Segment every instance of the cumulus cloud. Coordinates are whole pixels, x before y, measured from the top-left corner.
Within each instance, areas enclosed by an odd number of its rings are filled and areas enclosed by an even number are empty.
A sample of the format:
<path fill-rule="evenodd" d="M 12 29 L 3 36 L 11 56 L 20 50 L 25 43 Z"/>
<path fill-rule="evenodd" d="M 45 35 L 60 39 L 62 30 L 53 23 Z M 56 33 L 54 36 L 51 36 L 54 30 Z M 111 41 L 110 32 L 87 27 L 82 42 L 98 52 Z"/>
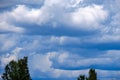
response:
<path fill-rule="evenodd" d="M 95 28 L 96 30 L 96 27 L 99 28 L 99 26 L 103 21 L 104 23 L 104 19 L 105 20 L 107 16 L 107 13 L 104 9 L 103 11 L 103 6 L 93 5 L 90 6 L 79 8 L 76 10 L 75 11 L 75 12 L 70 13 L 71 21 L 70 23 L 69 21 L 70 25 L 77 26 L 79 28 L 80 27 L 84 29 L 85 28 L 86 29 L 90 29 L 88 30 L 93 29 Z M 72 21 L 72 25 L 71 23 Z"/>
<path fill-rule="evenodd" d="M 22 48 L 16 48 L 10 53 L 8 53 L 4 55 L 0 56 L 0 64 L 1 62 L 0 67 L 3 67 L 11 61 L 13 60 L 17 60 L 19 55 L 18 55 Z"/>
<path fill-rule="evenodd" d="M 36 54 L 30 59 L 33 59 L 29 61 L 32 62 L 30 64 L 34 66 L 31 66 L 35 69 L 39 70 L 43 72 L 49 71 L 52 64 L 51 60 L 50 62 L 50 56 L 51 58 L 52 54 L 47 53 L 49 54 L 44 55 L 46 54 Z"/>
<path fill-rule="evenodd" d="M 102 27 L 104 22 L 106 21 L 109 15 L 109 10 L 107 10 L 105 5 L 99 5 L 95 4 L 95 3 L 80 7 L 79 5 L 85 4 L 86 1 L 82 0 L 63 0 L 65 1 L 61 0 L 56 1 L 54 0 L 45 0 L 44 3 L 44 5 L 39 8 L 35 9 L 36 8 L 30 8 L 25 5 L 19 5 L 11 11 L 2 13 L 1 16 L 2 19 L 6 21 L 11 23 L 12 22 L 16 22 L 20 23 L 21 22 L 25 24 L 27 23 L 30 24 L 39 24 L 37 25 L 51 24 L 51 26 L 58 26 L 60 24 L 65 24 L 67 26 L 72 26 L 73 28 L 82 29 L 92 30 L 97 29 L 101 29 L 101 27 L 103 28 L 106 26 Z M 116 20 L 115 22 L 111 22 L 115 24 Z M 92 0 L 91 2 L 93 2 Z M 69 10 L 70 8 L 70 12 Z"/>
<path fill-rule="evenodd" d="M 24 5 L 18 5 L 14 10 L 10 12 L 6 12 L 2 13 L 0 17 L 4 19 L 3 20 L 7 21 L 8 22 L 17 22 L 21 23 L 19 22 L 26 23 L 32 23 L 30 24 L 34 23 L 38 23 L 41 24 L 45 22 L 47 22 L 45 21 L 49 18 L 48 14 L 50 13 L 44 13 L 46 14 L 42 13 L 45 11 L 41 9 L 31 9 L 27 7 Z"/>
<path fill-rule="evenodd" d="M 31 24 L 43 25 L 46 24 L 51 24 L 52 27 L 57 26 L 59 25 L 57 24 L 63 24 L 67 26 L 72 26 L 74 28 L 80 29 L 78 28 L 85 29 L 94 29 L 99 28 L 99 24 L 100 26 L 102 22 L 104 22 L 107 17 L 107 11 L 104 10 L 102 5 L 93 5 L 82 7 L 77 7 L 79 3 L 80 3 L 84 2 L 80 0 L 79 1 L 65 0 L 66 1 L 60 0 L 57 1 L 53 0 L 45 0 L 44 5 L 41 7 L 37 9 L 33 8 L 30 8 L 24 5 L 19 5 L 14 9 L 11 11 L 2 13 L 0 17 L 4 19 L 3 20 L 11 23 L 12 21 L 13 23 L 15 22 Z M 72 9 L 71 8 L 74 6 L 76 7 Z M 71 11 L 67 11 L 70 9 L 72 10 Z"/>

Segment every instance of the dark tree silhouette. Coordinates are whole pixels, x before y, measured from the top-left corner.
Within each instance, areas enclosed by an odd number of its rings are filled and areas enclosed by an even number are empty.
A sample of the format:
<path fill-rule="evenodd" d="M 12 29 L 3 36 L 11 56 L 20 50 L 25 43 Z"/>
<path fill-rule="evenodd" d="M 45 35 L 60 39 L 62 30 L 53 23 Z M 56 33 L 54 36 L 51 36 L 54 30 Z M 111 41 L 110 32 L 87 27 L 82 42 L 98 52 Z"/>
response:
<path fill-rule="evenodd" d="M 77 80 L 85 80 L 85 75 L 80 75 Z"/>
<path fill-rule="evenodd" d="M 89 71 L 89 76 L 87 77 L 84 76 L 86 75 L 81 75 L 76 79 L 79 80 L 97 80 L 97 73 L 94 71 L 96 70 L 91 68 Z"/>
<path fill-rule="evenodd" d="M 29 72 L 27 61 L 27 57 L 24 57 L 24 58 L 17 61 L 12 60 L 9 64 L 7 64 L 5 68 L 5 72 L 3 73 L 2 78 L 4 80 L 31 80 L 31 78 Z"/>
<path fill-rule="evenodd" d="M 89 71 L 89 75 L 88 79 L 91 80 L 97 80 L 97 72 L 96 74 L 95 69 L 90 69 Z"/>

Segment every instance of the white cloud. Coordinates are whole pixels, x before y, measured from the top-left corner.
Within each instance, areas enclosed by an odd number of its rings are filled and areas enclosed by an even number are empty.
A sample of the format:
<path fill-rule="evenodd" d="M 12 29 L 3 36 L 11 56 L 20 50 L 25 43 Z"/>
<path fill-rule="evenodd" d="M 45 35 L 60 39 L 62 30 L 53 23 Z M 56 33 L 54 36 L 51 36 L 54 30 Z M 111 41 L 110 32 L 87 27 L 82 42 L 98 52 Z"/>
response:
<path fill-rule="evenodd" d="M 9 11 L 1 13 L 0 16 L 1 19 L 2 17 L 2 20 L 0 20 L 1 24 L 0 23 L 1 27 L 0 29 L 9 31 L 18 32 L 24 32 L 24 29 L 19 27 L 13 26 L 11 25 L 13 24 L 17 23 L 15 22 L 20 23 L 21 23 L 25 24 L 23 23 L 27 24 L 25 23 L 33 24 L 37 24 L 41 25 L 47 22 L 50 16 L 48 12 L 45 11 L 47 10 L 43 8 L 37 9 L 32 9 L 34 8 L 31 9 L 24 5 L 18 5 L 16 8 L 9 12 Z"/>
<path fill-rule="evenodd" d="M 64 62 L 65 59 L 68 58 L 69 55 L 66 53 L 61 53 L 58 58 L 58 60 L 60 63 Z"/>
<path fill-rule="evenodd" d="M 65 44 L 69 41 L 67 40 L 71 41 L 71 39 L 70 37 L 62 36 L 61 37 L 51 36 L 49 42 L 50 40 L 50 43 L 56 44 L 54 43 L 58 44 L 63 45 L 61 44 Z M 72 38 L 73 41 L 75 39 L 73 38 Z"/>
<path fill-rule="evenodd" d="M 27 7 L 24 5 L 18 5 L 17 8 L 16 8 L 11 12 L 10 13 L 8 12 L 9 13 L 4 15 L 7 16 L 5 15 L 9 16 L 9 18 L 14 20 L 14 21 L 26 23 L 36 23 L 40 24 L 44 23 L 48 20 L 49 16 L 49 13 L 43 13 L 45 12 L 44 9 L 40 8 L 42 9 L 31 9 Z"/>
<path fill-rule="evenodd" d="M 10 32 L 23 33 L 25 30 L 23 28 L 12 25 L 6 22 L 0 22 L 0 32 Z"/>
<path fill-rule="evenodd" d="M 118 12 L 113 18 L 114 21 L 117 22 L 117 25 L 119 20 L 120 22 L 120 17 L 119 19 L 120 15 Z"/>
<path fill-rule="evenodd" d="M 83 0 L 56 0 L 58 1 L 54 0 L 45 0 L 45 6 L 48 6 L 53 8 L 54 10 L 55 8 L 52 7 L 57 6 L 63 8 L 75 7 L 81 2 L 83 2 Z"/>
<path fill-rule="evenodd" d="M 87 76 L 88 76 L 89 70 L 90 69 L 80 70 L 70 70 L 72 71 L 68 70 L 61 70 L 57 69 L 55 70 L 53 75 L 57 76 L 58 77 L 62 77 L 60 76 L 64 77 L 71 78 L 75 77 L 76 79 L 80 74 L 84 75 L 83 74 Z M 120 71 L 116 71 L 112 70 L 111 71 L 107 70 L 102 70 L 96 69 L 97 74 L 97 78 L 100 79 L 109 78 L 107 77 L 111 78 L 109 77 L 114 78 L 115 78 L 119 76 L 120 75 Z"/>
<path fill-rule="evenodd" d="M 78 55 L 71 55 L 70 57 L 70 54 L 64 53 L 53 52 L 49 52 L 46 54 L 34 54 L 30 60 L 30 66 L 31 66 L 30 70 L 33 70 L 34 73 L 34 70 L 37 70 L 39 74 L 40 72 L 42 75 L 42 73 L 47 75 L 47 77 L 54 78 L 72 78 L 76 77 L 75 78 L 79 76 L 81 74 L 86 74 L 84 75 L 88 76 L 88 71 L 89 71 L 88 69 L 82 70 L 68 70 L 58 69 L 51 67 L 54 65 L 52 64 L 59 65 L 55 63 L 50 59 L 52 59 L 56 58 L 55 60 L 57 61 L 58 60 L 61 62 L 58 64 L 61 64 L 62 62 L 66 65 L 65 66 L 75 65 L 77 65 L 77 62 L 80 61 L 80 64 L 77 66 L 82 66 L 80 65 L 81 63 L 85 65 L 83 66 L 91 65 L 88 63 L 95 64 L 100 64 L 105 65 L 111 63 L 112 60 L 110 56 L 108 55 L 107 57 L 91 58 L 87 59 L 86 57 L 86 59 L 81 57 L 81 59 L 80 59 L 76 57 L 74 57 Z M 113 77 L 117 77 L 120 73 L 119 71 L 110 70 L 112 71 L 106 70 L 102 70 L 96 69 L 98 76 L 98 77 L 100 80 L 102 76 L 102 78 L 111 77 L 109 76 Z M 70 59 L 70 62 L 64 62 L 67 60 L 69 61 Z M 73 64 L 72 60 L 73 62 L 74 60 L 75 64 Z M 78 61 L 76 61 L 76 58 L 77 58 Z M 69 63 L 69 64 L 65 64 L 68 63 Z M 39 77 L 38 75 L 37 77 Z"/>
<path fill-rule="evenodd" d="M 83 57 L 77 54 L 75 54 L 67 52 L 61 51 L 63 52 L 56 52 L 59 53 L 55 55 L 55 58 L 54 56 L 52 60 L 53 62 L 54 63 L 55 63 L 54 67 L 57 68 L 61 68 L 59 69 L 63 68 L 61 69 L 71 68 L 75 69 L 76 68 L 84 68 L 94 66 L 92 67 L 100 66 L 97 68 L 104 69 L 104 68 L 107 69 L 105 66 L 107 65 L 109 68 L 113 68 L 109 66 L 112 66 L 110 65 L 116 64 L 115 68 L 118 68 L 120 66 L 119 61 L 120 59 L 119 54 L 119 50 L 117 51 L 106 51 L 106 53 L 99 55 L 101 56 L 94 57 L 96 56 L 92 57 Z M 65 66 L 66 65 L 68 66 Z"/>
<path fill-rule="evenodd" d="M 97 27 L 97 29 L 99 25 L 106 19 L 108 14 L 107 13 L 103 8 L 103 6 L 97 5 L 92 5 L 84 7 L 79 7 L 78 5 L 83 2 L 82 0 L 76 1 L 78 0 L 72 1 L 74 0 L 45 0 L 44 5 L 40 8 L 39 9 L 29 8 L 27 6 L 23 5 L 19 5 L 14 9 L 12 11 L 8 12 L 1 13 L 0 17 L 5 21 L 8 22 L 12 23 L 17 22 L 27 23 L 32 24 L 36 24 L 40 25 L 47 24 L 49 22 L 51 23 L 54 28 L 54 22 L 56 27 L 57 24 L 64 24 L 68 26 L 73 26 L 71 27 L 75 28 L 79 29 L 77 28 L 89 29 L 93 29 Z M 71 10 L 70 12 L 68 11 L 69 9 Z M 73 7 L 74 5 L 74 9 Z"/>
<path fill-rule="evenodd" d="M 63 36 L 58 37 L 56 36 L 51 36 L 49 42 L 53 44 L 66 45 L 66 44 L 75 43 L 73 44 L 77 43 L 81 43 L 82 41 L 82 39 L 77 37 L 73 37 Z"/>
<path fill-rule="evenodd" d="M 1 78 L 2 74 L 0 74 L 0 80 L 2 80 L 2 76 Z"/>
<path fill-rule="evenodd" d="M 51 74 L 52 72 L 52 77 L 55 78 L 75 78 L 79 76 L 80 74 L 84 74 L 87 75 L 88 71 L 88 69 L 84 70 L 63 70 L 59 69 L 56 69 L 52 70 Z"/>
<path fill-rule="evenodd" d="M 11 53 L 7 53 L 7 54 L 1 56 L 0 59 L 1 64 L 0 67 L 3 67 L 11 61 L 13 60 L 17 60 L 19 55 L 19 52 L 23 49 L 21 48 L 15 48 Z"/>
<path fill-rule="evenodd" d="M 113 65 L 115 64 L 116 66 L 120 67 L 120 62 L 119 64 L 120 58 L 120 50 L 109 50 L 106 52 L 107 53 L 101 56 L 102 57 L 110 58 Z M 109 62 L 109 64 L 110 64 L 110 63 Z"/>
<path fill-rule="evenodd" d="M 16 35 L 18 36 L 11 34 L 2 34 L 0 35 L 1 39 L 0 37 L 0 42 L 1 48 L 0 46 L 1 51 L 5 51 L 9 50 L 17 45 L 18 41 L 19 43 L 20 36 Z"/>
<path fill-rule="evenodd" d="M 110 34 L 112 35 L 108 34 L 101 34 L 103 35 L 98 35 L 93 37 L 89 37 L 83 40 L 84 42 L 97 43 L 104 43 L 115 42 L 119 42 L 120 38 L 120 36 L 118 35 Z"/>
<path fill-rule="evenodd" d="M 18 53 L 24 48 L 16 47 L 12 52 L 12 53 L 16 54 L 20 54 Z"/>
<path fill-rule="evenodd" d="M 100 29 L 101 33 L 94 36 L 93 35 L 81 37 L 74 37 L 60 36 L 62 37 L 50 36 L 34 36 L 28 37 L 30 36 L 24 36 L 21 38 L 20 36 L 16 35 L 14 37 L 10 35 L 6 36 L 0 35 L 0 48 L 3 52 L 11 49 L 17 46 L 22 46 L 24 51 L 23 50 L 23 55 L 29 55 L 29 54 L 26 53 L 37 51 L 52 49 L 52 50 L 57 47 L 57 48 L 59 47 L 55 45 L 63 45 L 69 44 L 80 45 L 86 43 L 98 43 L 115 42 L 119 42 L 120 38 L 119 33 L 120 35 L 119 20 L 120 22 L 119 17 L 120 17 L 119 12 L 119 0 L 115 0 L 115 1 L 114 5 L 110 5 L 112 8 L 112 10 L 109 6 L 107 10 L 105 4 L 103 5 L 94 5 L 96 4 L 82 6 L 82 4 L 84 0 L 43 0 L 45 1 L 43 6 L 39 8 L 30 8 L 24 5 L 19 5 L 11 11 L 1 12 L 0 15 L 1 20 L 0 21 L 0 32 L 7 32 L 24 33 L 25 29 L 19 26 L 17 26 L 13 25 L 17 23 L 24 24 L 34 24 L 41 25 L 49 23 L 55 25 L 52 27 L 57 27 L 59 23 L 60 24 L 65 24 L 65 26 L 63 27 L 69 26 L 75 29 L 88 29 L 86 30 Z M 30 70 L 42 72 L 49 75 L 51 77 L 55 77 L 57 78 L 62 76 L 65 77 L 77 77 L 80 73 L 82 74 L 86 74 L 88 70 L 82 70 L 84 71 L 78 70 L 67 70 L 57 69 L 53 68 L 53 64 L 56 65 L 64 67 L 66 65 L 69 67 L 81 67 L 93 65 L 110 65 L 115 64 L 116 68 L 120 66 L 119 62 L 117 61 L 120 61 L 119 49 L 118 51 L 109 51 L 100 56 L 97 56 L 90 58 L 83 57 L 79 55 L 75 55 L 74 53 L 70 54 L 71 53 L 62 51 L 60 52 L 52 52 L 44 54 L 40 54 L 38 53 L 34 55 L 30 54 L 30 60 L 31 64 L 29 66 L 31 67 Z M 13 59 L 17 59 L 17 55 L 7 53 L 9 54 L 3 55 L 5 56 L 0 56 L 0 60 L 2 61 L 2 66 L 6 64 L 11 60 Z M 108 76 L 120 74 L 119 72 L 113 71 L 99 71 L 98 69 L 98 74 L 100 73 L 101 77 L 104 73 L 104 77 L 108 77 Z M 110 23 L 105 23 L 108 24 L 110 25 L 102 25 L 109 15 L 111 19 Z M 19 53 L 20 48 L 17 49 L 13 51 L 11 52 L 13 53 Z M 112 11 L 114 14 L 111 15 Z M 64 50 L 62 46 L 62 49 L 59 50 Z M 65 50 L 68 50 L 66 48 L 65 46 Z M 75 48 L 70 48 L 71 50 Z M 37 2 L 37 0 L 34 1 Z M 25 27 L 28 28 L 30 27 Z"/>
<path fill-rule="evenodd" d="M 117 32 L 120 31 L 120 26 L 119 25 L 120 25 L 119 21 L 120 21 L 120 12 L 117 13 L 114 16 L 112 16 L 112 22 L 110 23 L 111 25 L 112 26 L 115 27 L 115 29 L 117 29 L 118 31 L 116 31 L 114 33 L 117 33 Z M 118 29 L 119 29 L 119 30 Z"/>
<path fill-rule="evenodd" d="M 115 14 L 119 12 L 120 10 L 120 6 L 119 8 L 120 4 L 119 6 L 120 0 L 116 0 L 112 1 L 114 0 L 108 0 L 110 1 L 105 0 L 103 4 L 107 10 L 108 11 L 112 14 Z"/>
<path fill-rule="evenodd" d="M 77 56 L 73 55 L 68 54 L 70 55 L 66 55 L 66 53 L 61 53 L 58 58 L 57 61 L 58 59 L 58 64 L 61 66 L 66 65 L 73 68 L 84 67 L 89 67 L 93 65 L 104 65 L 109 64 L 115 62 L 113 61 L 112 60 L 112 59 L 108 57 L 103 57 L 105 58 L 100 57 L 90 58 L 85 58 L 81 56 L 77 55 L 75 55 Z"/>
<path fill-rule="evenodd" d="M 95 70 L 97 71 L 97 75 L 100 76 L 97 78 L 116 78 L 120 75 L 120 71 L 118 71 L 110 70 L 112 71 L 108 70 Z"/>
<path fill-rule="evenodd" d="M 30 63 L 30 67 L 31 65 L 32 70 L 39 70 L 43 72 L 46 72 L 50 70 L 52 65 L 52 61 L 51 63 L 50 59 L 53 55 L 54 57 L 54 53 L 49 53 L 45 54 L 34 54 L 31 58 Z"/>
<path fill-rule="evenodd" d="M 78 74 L 87 74 L 87 71 L 89 70 L 72 70 L 74 71 L 68 70 L 56 69 L 52 67 L 53 63 L 51 60 L 52 59 L 56 56 L 60 57 L 59 58 L 61 61 L 60 56 L 62 58 L 63 55 L 64 57 L 64 54 L 60 54 L 61 55 L 59 56 L 58 56 L 59 54 L 57 52 L 49 52 L 45 54 L 40 54 L 36 53 L 38 54 L 32 54 L 34 55 L 29 57 L 29 62 L 30 70 L 33 70 L 31 71 L 32 73 L 32 75 L 34 75 L 33 72 L 36 70 L 41 73 L 41 72 L 46 74 L 47 75 L 49 76 L 47 77 L 56 78 L 69 77 L 67 78 L 76 77 L 80 75 Z M 36 77 L 42 76 L 40 75 Z"/>
<path fill-rule="evenodd" d="M 34 74 L 34 73 L 37 69 L 37 74 L 45 74 L 49 77 L 54 78 L 60 78 L 64 77 L 69 78 L 77 77 L 81 74 L 83 74 L 87 75 L 88 71 L 88 69 L 86 70 L 67 70 L 57 69 L 53 67 L 53 65 L 57 65 L 64 64 L 64 66 L 67 65 L 68 67 L 83 66 L 96 65 L 94 64 L 98 65 L 101 64 L 99 65 L 104 65 L 108 64 L 108 65 L 112 63 L 112 64 L 116 61 L 118 60 L 119 61 L 117 58 L 118 57 L 119 59 L 119 51 L 109 51 L 103 55 L 93 58 L 86 58 L 76 54 L 71 54 L 67 52 L 62 51 L 60 52 L 48 52 L 43 54 L 39 53 L 34 53 L 31 55 L 29 55 L 29 63 L 30 73 L 31 71 L 33 76 Z M 2 66 L 8 63 L 10 60 L 17 59 L 19 54 L 22 49 L 23 51 L 23 48 L 17 48 L 12 51 L 13 54 L 9 54 L 9 53 L 3 56 L 1 56 L 1 58 Z M 99 77 L 107 77 L 112 75 L 114 76 L 118 75 L 115 72 L 117 71 L 111 71 L 97 70 L 97 71 L 99 75 Z M 58 61 L 60 63 L 55 63 Z M 114 73 L 109 73 L 109 72 L 113 72 Z M 113 54 L 114 52 L 115 54 L 115 55 Z M 53 61 L 54 59 L 55 61 L 55 62 Z M 118 71 L 117 73 L 119 73 Z M 37 77 L 39 77 L 38 75 Z M 102 75 L 103 74 L 105 75 Z"/>
<path fill-rule="evenodd" d="M 107 17 L 108 14 L 107 13 L 103 8 L 103 6 L 95 5 L 90 5 L 92 6 L 88 6 L 76 9 L 75 12 L 71 12 L 70 15 L 70 19 L 71 21 L 67 23 L 74 26 L 78 28 L 89 29 L 93 29 L 100 28 L 99 25 L 103 22 L 104 22 Z"/>

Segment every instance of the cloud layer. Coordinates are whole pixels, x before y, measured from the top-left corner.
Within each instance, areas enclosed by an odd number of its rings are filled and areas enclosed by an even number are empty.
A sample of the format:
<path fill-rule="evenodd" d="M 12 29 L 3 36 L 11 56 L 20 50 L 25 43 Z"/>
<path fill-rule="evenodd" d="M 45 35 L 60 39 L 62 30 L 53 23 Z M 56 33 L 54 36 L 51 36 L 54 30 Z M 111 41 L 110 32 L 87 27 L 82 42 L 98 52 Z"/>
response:
<path fill-rule="evenodd" d="M 120 1 L 118 0 L 101 1 L 97 0 L 59 0 L 23 0 L 19 1 L 15 0 L 1 0 L 0 3 L 0 76 L 3 71 L 4 66 L 11 60 L 16 60 L 25 56 L 29 56 L 29 65 L 30 71 L 32 78 L 48 79 L 52 78 L 60 80 L 61 78 L 64 80 L 69 79 L 74 80 L 79 74 L 83 74 L 88 75 L 88 68 L 95 68 L 98 73 L 98 78 L 101 79 L 109 80 L 109 78 L 113 78 L 117 80 L 119 79 L 118 75 L 120 75 L 120 66 L 119 62 L 120 58 L 120 34 L 120 16 L 119 5 Z"/>

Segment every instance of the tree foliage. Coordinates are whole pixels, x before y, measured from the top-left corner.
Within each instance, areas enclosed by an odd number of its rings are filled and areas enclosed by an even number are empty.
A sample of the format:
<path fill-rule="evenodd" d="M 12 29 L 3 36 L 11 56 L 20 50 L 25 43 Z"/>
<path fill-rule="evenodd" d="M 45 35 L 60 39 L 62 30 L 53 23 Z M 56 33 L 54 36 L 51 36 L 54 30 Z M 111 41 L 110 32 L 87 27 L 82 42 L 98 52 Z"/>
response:
<path fill-rule="evenodd" d="M 80 75 L 77 80 L 85 80 L 85 75 Z"/>
<path fill-rule="evenodd" d="M 88 79 L 91 80 L 97 80 L 97 72 L 96 74 L 95 69 L 90 69 L 89 71 L 89 75 Z"/>
<path fill-rule="evenodd" d="M 27 57 L 24 57 L 24 58 L 17 61 L 12 60 L 12 61 L 8 63 L 10 64 L 7 64 L 5 68 L 5 72 L 3 73 L 2 78 L 4 80 L 31 80 L 31 78 L 29 72 L 27 61 Z"/>
<path fill-rule="evenodd" d="M 87 77 L 84 76 L 86 75 L 80 75 L 77 80 L 97 80 L 97 73 L 94 71 L 96 70 L 91 68 L 89 71 L 89 76 Z"/>

